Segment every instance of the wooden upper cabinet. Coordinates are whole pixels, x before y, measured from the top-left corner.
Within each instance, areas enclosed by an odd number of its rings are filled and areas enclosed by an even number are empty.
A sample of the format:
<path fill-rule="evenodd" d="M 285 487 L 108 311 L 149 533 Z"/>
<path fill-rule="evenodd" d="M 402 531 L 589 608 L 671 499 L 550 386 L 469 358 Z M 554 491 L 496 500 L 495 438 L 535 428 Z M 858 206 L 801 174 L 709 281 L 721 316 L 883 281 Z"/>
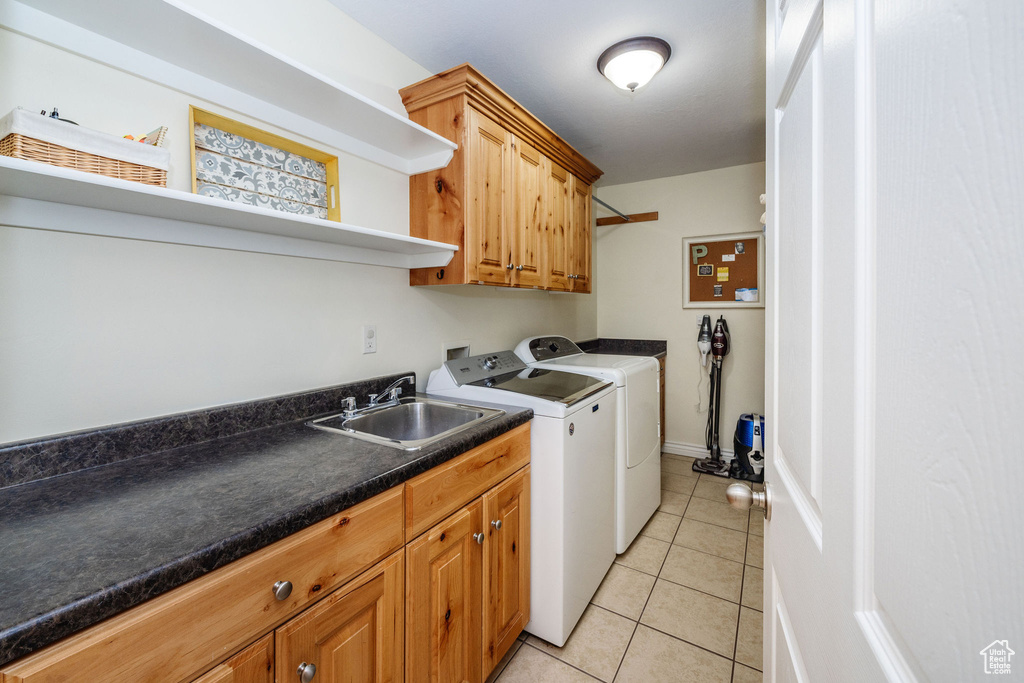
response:
<path fill-rule="evenodd" d="M 587 293 L 591 292 L 591 242 L 592 236 L 591 215 L 591 186 L 578 179 L 574 179 L 573 196 L 571 215 L 570 244 L 570 262 L 572 291 Z"/>
<path fill-rule="evenodd" d="M 542 242 L 545 214 L 544 172 L 541 154 L 524 140 L 513 139 L 514 170 L 513 175 L 513 218 L 512 231 L 511 284 L 521 287 L 541 287 L 543 283 Z"/>
<path fill-rule="evenodd" d="M 545 172 L 547 183 L 545 221 L 543 235 L 543 259 L 546 288 L 559 291 L 571 291 L 571 280 L 567 277 L 572 272 L 570 264 L 571 242 L 570 244 L 571 230 L 570 222 L 572 202 L 570 175 L 567 171 L 555 162 L 547 160 Z"/>
<path fill-rule="evenodd" d="M 561 230 L 551 222 L 560 216 L 567 230 L 571 212 L 558 205 L 562 195 L 553 194 L 551 171 L 562 177 L 563 189 L 575 179 L 587 190 L 603 173 L 534 116 L 467 63 L 400 90 L 410 119 L 460 145 L 448 167 L 410 177 L 410 235 L 455 244 L 461 248 L 444 268 L 410 269 L 410 284 L 417 285 L 473 283 L 589 292 L 589 269 L 584 284 L 574 287 L 565 269 L 572 250 L 584 248 L 580 239 L 553 244 L 552 230 Z M 589 253 L 580 262 L 589 268 Z"/>
<path fill-rule="evenodd" d="M 499 125 L 471 109 L 468 118 L 469 124 L 467 141 L 470 159 L 468 166 L 475 172 L 467 178 L 468 200 L 467 231 L 464 245 L 466 254 L 468 280 L 489 284 L 506 284 L 508 280 L 507 267 L 511 259 L 511 242 L 508 222 L 509 214 L 507 196 L 511 173 L 511 136 Z"/>
<path fill-rule="evenodd" d="M 404 551 L 398 551 L 375 567 L 276 630 L 276 681 L 300 681 L 300 671 L 309 669 L 313 680 L 323 683 L 399 683 L 403 680 L 404 580 Z"/>

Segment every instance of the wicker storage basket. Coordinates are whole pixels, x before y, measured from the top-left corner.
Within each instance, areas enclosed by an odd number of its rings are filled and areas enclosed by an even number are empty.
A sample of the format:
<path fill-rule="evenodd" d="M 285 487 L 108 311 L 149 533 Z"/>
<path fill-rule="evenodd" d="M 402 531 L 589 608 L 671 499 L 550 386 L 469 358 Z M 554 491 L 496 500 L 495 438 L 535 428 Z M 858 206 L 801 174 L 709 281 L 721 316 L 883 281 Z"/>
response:
<path fill-rule="evenodd" d="M 16 109 L 0 122 L 0 155 L 45 163 L 52 165 L 150 185 L 165 187 L 169 155 L 167 150 L 126 140 L 44 117 L 21 109 Z M 90 151 L 64 146 L 69 143 Z M 106 155 L 95 152 L 104 151 Z"/>

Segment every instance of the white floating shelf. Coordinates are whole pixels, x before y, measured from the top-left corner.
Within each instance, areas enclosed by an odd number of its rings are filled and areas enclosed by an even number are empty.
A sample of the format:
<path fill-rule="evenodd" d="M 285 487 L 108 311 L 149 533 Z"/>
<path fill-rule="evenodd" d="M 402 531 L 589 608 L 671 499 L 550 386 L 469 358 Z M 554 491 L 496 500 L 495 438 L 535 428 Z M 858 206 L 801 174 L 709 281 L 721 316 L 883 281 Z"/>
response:
<path fill-rule="evenodd" d="M 23 160 L 0 156 L 0 221 L 1 225 L 168 243 L 406 268 L 446 266 L 458 246 L 376 230 L 234 203 L 203 196 Z"/>
<path fill-rule="evenodd" d="M 449 163 L 457 145 L 395 112 L 175 0 L 22 0 L 0 0 L 0 26 L 43 42 L 255 118 L 281 128 L 410 175 L 441 168 Z"/>

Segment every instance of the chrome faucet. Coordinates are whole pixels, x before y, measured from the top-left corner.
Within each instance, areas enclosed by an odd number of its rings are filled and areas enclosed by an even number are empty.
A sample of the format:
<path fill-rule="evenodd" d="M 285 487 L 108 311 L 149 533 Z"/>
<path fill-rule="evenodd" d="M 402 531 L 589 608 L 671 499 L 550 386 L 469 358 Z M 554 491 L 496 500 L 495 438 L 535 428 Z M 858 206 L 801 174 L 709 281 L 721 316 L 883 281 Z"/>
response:
<path fill-rule="evenodd" d="M 398 404 L 398 397 L 402 392 L 400 385 L 407 381 L 413 385 L 415 381 L 415 375 L 407 375 L 398 379 L 378 394 L 373 393 L 369 394 L 368 403 L 364 408 L 357 408 L 356 397 L 350 396 L 343 399 L 343 417 L 347 419 L 355 417 L 363 412 L 373 408 L 394 405 Z M 384 397 L 384 401 L 377 401 L 380 396 Z"/>
<path fill-rule="evenodd" d="M 398 397 L 401 393 L 400 385 L 404 382 L 415 383 L 415 375 L 408 375 L 399 378 L 378 394 L 369 394 L 369 400 L 368 407 L 374 407 L 391 403 L 397 403 Z M 385 396 L 384 403 L 378 401 L 378 396 Z"/>

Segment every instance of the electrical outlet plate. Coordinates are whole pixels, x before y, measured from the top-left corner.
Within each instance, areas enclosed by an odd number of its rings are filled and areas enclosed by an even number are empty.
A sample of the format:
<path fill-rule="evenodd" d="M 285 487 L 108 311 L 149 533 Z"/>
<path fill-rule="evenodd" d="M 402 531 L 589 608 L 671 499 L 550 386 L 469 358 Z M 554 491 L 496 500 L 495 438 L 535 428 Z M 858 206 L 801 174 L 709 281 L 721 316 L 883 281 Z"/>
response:
<path fill-rule="evenodd" d="M 375 353 L 377 349 L 377 334 L 375 325 L 364 325 L 362 329 L 363 349 L 363 354 Z"/>

